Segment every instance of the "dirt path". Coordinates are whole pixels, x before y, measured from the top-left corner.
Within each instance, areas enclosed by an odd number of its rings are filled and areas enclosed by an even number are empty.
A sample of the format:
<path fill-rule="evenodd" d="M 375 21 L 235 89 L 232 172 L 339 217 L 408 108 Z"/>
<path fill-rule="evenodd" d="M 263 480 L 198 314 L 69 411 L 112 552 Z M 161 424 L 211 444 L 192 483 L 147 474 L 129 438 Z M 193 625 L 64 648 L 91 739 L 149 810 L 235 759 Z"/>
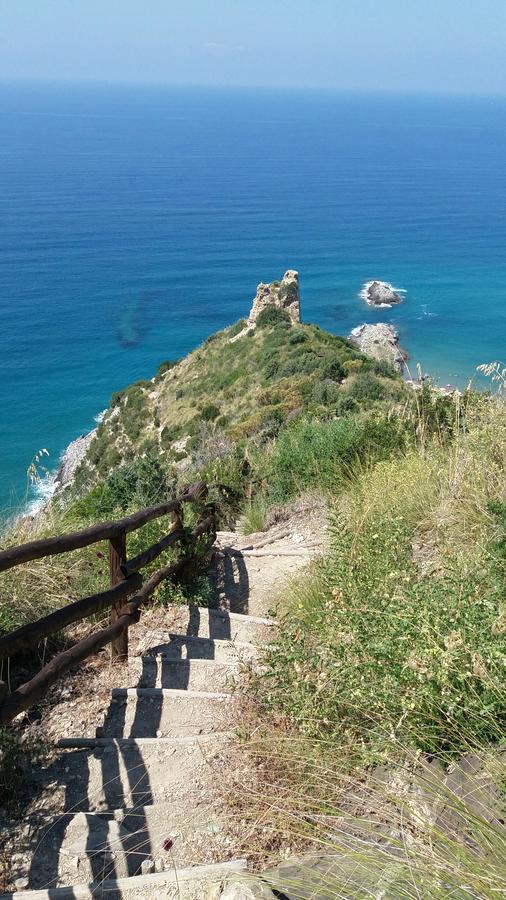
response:
<path fill-rule="evenodd" d="M 12 827 L 11 842 L 13 892 L 1 897 L 73 900 L 90 897 L 200 900 L 219 897 L 228 875 L 246 868 L 246 861 L 234 856 L 238 823 L 232 823 L 225 798 L 247 763 L 237 750 L 233 731 L 241 724 L 240 674 L 255 661 L 259 647 L 268 643 L 274 623 L 268 615 L 283 584 L 323 547 L 322 516 L 302 508 L 262 533 L 248 536 L 222 532 L 218 535 L 215 558 L 216 608 L 172 607 L 147 612 L 132 632 L 132 652 L 128 665 L 111 667 L 97 662 L 78 678 L 61 686 L 61 702 L 47 710 L 41 727 L 56 746 L 45 764 L 28 775 L 28 786 L 33 798 L 23 827 Z"/>

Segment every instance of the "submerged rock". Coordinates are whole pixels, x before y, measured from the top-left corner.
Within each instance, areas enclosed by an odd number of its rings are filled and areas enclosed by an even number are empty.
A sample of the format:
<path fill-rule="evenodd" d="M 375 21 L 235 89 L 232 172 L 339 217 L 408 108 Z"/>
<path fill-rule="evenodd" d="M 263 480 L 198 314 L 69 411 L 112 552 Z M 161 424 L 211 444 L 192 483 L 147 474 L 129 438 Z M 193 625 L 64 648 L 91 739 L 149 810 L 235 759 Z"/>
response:
<path fill-rule="evenodd" d="M 294 270 L 288 270 L 281 281 L 275 281 L 269 284 L 259 283 L 248 320 L 248 327 L 254 326 L 261 312 L 269 305 L 273 305 L 287 312 L 290 317 L 292 324 L 300 323 L 300 307 L 299 274 Z"/>
<path fill-rule="evenodd" d="M 385 323 L 363 324 L 352 330 L 350 338 L 364 354 L 379 361 L 387 362 L 395 368 L 399 373 L 403 372 L 408 356 L 406 352 L 399 344 L 399 337 L 395 328 Z"/>
<path fill-rule="evenodd" d="M 369 305 L 379 307 L 388 307 L 401 302 L 403 298 L 400 294 L 405 292 L 394 288 L 392 285 L 386 282 L 374 280 L 366 283 L 361 292 L 361 296 Z"/>

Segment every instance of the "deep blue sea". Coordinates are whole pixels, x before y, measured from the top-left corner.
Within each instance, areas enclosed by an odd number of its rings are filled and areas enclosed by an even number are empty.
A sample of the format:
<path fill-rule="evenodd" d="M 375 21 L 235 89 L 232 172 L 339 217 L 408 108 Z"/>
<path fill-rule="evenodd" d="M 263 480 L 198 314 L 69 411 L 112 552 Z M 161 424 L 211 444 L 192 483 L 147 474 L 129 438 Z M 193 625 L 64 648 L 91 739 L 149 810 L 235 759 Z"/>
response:
<path fill-rule="evenodd" d="M 341 335 L 363 321 L 392 321 L 399 329 L 415 370 L 417 362 L 443 382 L 464 385 L 479 363 L 505 357 L 506 317 L 506 100 L 259 91 L 29 85 L 0 85 L 0 508 L 5 510 L 24 502 L 29 461 L 42 446 L 49 450 L 48 466 L 53 468 L 67 443 L 94 425 L 94 416 L 106 407 L 111 393 L 134 380 L 152 376 L 160 360 L 182 356 L 211 333 L 247 313 L 258 282 L 279 278 L 288 267 L 300 270 L 303 317 Z M 390 310 L 371 310 L 357 297 L 364 282 L 377 277 L 407 291 L 404 305 Z"/>

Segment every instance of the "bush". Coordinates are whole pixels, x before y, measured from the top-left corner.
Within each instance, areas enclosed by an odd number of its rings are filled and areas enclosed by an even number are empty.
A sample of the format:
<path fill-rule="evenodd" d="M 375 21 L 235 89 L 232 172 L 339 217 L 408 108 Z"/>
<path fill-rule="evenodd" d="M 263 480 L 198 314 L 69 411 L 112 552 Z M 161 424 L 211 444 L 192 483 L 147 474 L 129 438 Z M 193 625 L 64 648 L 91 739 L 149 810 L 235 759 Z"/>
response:
<path fill-rule="evenodd" d="M 213 421 L 220 415 L 220 411 L 218 407 L 211 403 L 203 407 L 200 413 L 200 419 L 205 422 Z"/>
<path fill-rule="evenodd" d="M 229 339 L 234 337 L 241 333 L 246 327 L 246 322 L 243 318 L 229 328 L 227 332 L 227 336 Z"/>
<path fill-rule="evenodd" d="M 269 328 L 276 325 L 291 325 L 290 315 L 284 310 L 273 304 L 267 304 L 259 315 L 256 321 L 257 328 Z"/>
<path fill-rule="evenodd" d="M 336 382 L 342 381 L 345 376 L 345 372 L 340 360 L 336 358 L 325 364 L 322 370 L 322 377 Z"/>
<path fill-rule="evenodd" d="M 370 372 L 361 372 L 354 377 L 350 385 L 347 386 L 347 395 L 362 403 L 384 400 L 387 395 L 387 390 L 380 380 Z"/>
<path fill-rule="evenodd" d="M 271 483 L 270 490 L 277 502 L 282 502 L 309 488 L 316 487 L 332 491 L 339 490 L 358 462 L 368 464 L 387 457 L 392 453 L 405 447 L 407 440 L 406 428 L 397 420 L 393 421 L 386 418 L 375 420 L 356 416 L 329 421 L 298 421 L 281 432 L 273 452 L 271 463 Z"/>
<path fill-rule="evenodd" d="M 156 504 L 172 495 L 173 484 L 156 450 L 151 450 L 144 456 L 115 468 L 100 486 L 96 487 L 73 507 L 72 513 L 92 520 L 100 516 L 110 515 L 118 511 L 125 511 L 130 508 L 139 508 Z"/>
<path fill-rule="evenodd" d="M 311 398 L 315 404 L 326 406 L 334 406 L 340 401 L 341 390 L 338 384 L 333 381 L 318 381 L 313 386 Z"/>
<path fill-rule="evenodd" d="M 308 339 L 306 334 L 301 331 L 297 331 L 289 337 L 288 343 L 293 346 L 303 344 L 301 343 L 306 343 Z"/>
<path fill-rule="evenodd" d="M 378 361 L 374 361 L 372 366 L 372 370 L 377 376 L 393 379 L 399 380 L 399 374 L 396 370 L 393 365 L 383 360 Z"/>
<path fill-rule="evenodd" d="M 238 529 L 241 534 L 247 535 L 263 531 L 265 527 L 268 505 L 266 498 L 262 495 L 258 493 L 251 501 L 246 503 L 238 523 Z"/>
<path fill-rule="evenodd" d="M 161 362 L 158 367 L 157 371 L 157 375 L 161 375 L 173 368 L 177 366 L 181 361 L 181 359 L 176 359 L 174 360 L 166 360 Z"/>

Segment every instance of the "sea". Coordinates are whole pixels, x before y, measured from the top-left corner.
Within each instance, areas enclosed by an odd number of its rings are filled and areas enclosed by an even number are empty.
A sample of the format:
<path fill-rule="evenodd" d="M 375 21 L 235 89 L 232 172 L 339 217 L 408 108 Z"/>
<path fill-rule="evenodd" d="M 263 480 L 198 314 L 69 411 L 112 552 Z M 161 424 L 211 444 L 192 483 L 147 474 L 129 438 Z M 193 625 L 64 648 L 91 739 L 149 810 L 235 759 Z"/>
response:
<path fill-rule="evenodd" d="M 462 387 L 476 376 L 477 365 L 506 357 L 506 98 L 164 87 L 20 83 L 0 84 L 0 511 L 8 516 L 48 490 L 46 471 L 53 472 L 67 443 L 91 429 L 113 392 L 138 379 L 151 377 L 162 360 L 180 358 L 209 335 L 247 314 L 258 282 L 279 279 L 289 267 L 300 271 L 303 319 L 343 336 L 361 322 L 390 321 L 399 331 L 414 373 L 419 365 L 441 383 Z M 401 306 L 378 310 L 368 308 L 359 295 L 365 281 L 381 279 L 406 292 Z"/>

